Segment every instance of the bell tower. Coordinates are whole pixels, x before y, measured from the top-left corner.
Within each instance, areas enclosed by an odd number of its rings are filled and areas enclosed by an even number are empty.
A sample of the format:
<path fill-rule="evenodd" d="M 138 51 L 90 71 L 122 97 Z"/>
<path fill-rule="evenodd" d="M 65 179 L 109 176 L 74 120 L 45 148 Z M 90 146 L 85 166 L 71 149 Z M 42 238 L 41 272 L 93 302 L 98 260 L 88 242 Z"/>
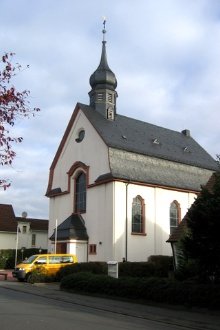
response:
<path fill-rule="evenodd" d="M 101 58 L 100 63 L 98 67 L 91 76 L 90 79 L 91 91 L 89 92 L 90 102 L 90 106 L 96 111 L 103 115 L 106 119 L 111 120 L 115 120 L 116 110 L 116 105 L 117 91 L 116 93 L 117 82 L 115 74 L 111 70 L 108 65 L 107 61 L 106 44 L 105 36 L 106 32 L 105 25 L 106 21 L 104 18 L 103 25 L 103 31 L 102 29 L 103 36 Z"/>

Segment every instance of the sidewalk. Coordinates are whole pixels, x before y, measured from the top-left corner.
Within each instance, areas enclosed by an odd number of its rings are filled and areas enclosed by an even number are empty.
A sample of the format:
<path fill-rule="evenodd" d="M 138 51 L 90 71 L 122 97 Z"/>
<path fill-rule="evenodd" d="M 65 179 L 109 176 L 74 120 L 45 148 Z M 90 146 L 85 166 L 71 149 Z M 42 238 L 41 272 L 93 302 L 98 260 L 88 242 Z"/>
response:
<path fill-rule="evenodd" d="M 15 280 L 9 275 L 8 281 L 0 280 L 0 287 L 7 289 L 39 296 L 75 305 L 85 306 L 94 309 L 105 311 L 107 311 L 118 314 L 127 315 L 138 318 L 142 318 L 169 325 L 170 324 L 193 329 L 220 330 L 220 313 L 216 311 L 198 310 L 189 310 L 182 308 L 173 306 L 165 307 L 160 307 L 148 305 L 144 305 L 131 302 L 126 302 L 118 300 L 109 299 L 83 295 L 61 291 L 59 287 L 59 283 L 39 283 L 31 284 L 23 282 L 19 282 Z"/>

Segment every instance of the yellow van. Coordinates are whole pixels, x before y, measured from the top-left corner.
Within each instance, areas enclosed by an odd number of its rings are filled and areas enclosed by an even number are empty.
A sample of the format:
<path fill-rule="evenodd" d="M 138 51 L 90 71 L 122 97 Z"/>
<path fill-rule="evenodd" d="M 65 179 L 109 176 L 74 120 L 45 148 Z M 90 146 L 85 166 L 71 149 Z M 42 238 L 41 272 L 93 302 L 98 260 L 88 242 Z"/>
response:
<path fill-rule="evenodd" d="M 43 273 L 47 275 L 55 275 L 59 269 L 60 270 L 63 266 L 70 265 L 74 263 L 77 263 L 77 258 L 75 255 L 69 254 L 41 254 L 39 255 L 33 255 L 31 256 L 27 259 L 18 264 L 12 273 L 13 277 L 17 278 L 20 281 L 28 280 L 34 270 L 38 270 Z"/>

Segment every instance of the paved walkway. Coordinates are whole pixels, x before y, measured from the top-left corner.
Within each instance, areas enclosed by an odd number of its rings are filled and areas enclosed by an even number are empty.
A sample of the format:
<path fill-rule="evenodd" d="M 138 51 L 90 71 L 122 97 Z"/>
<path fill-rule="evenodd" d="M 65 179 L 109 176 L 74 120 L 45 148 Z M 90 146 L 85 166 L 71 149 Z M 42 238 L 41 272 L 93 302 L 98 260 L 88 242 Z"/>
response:
<path fill-rule="evenodd" d="M 31 284 L 23 282 L 19 282 L 16 280 L 9 274 L 7 281 L 3 280 L 0 280 L 0 287 L 11 290 L 22 292 L 68 303 L 75 305 L 85 306 L 90 308 L 126 315 L 132 316 L 132 317 L 148 319 L 156 322 L 175 325 L 191 329 L 220 330 L 220 312 L 215 311 L 211 312 L 204 309 L 196 310 L 188 310 L 183 308 L 170 306 L 168 307 L 158 307 L 149 305 L 145 305 L 110 299 L 82 295 L 61 291 L 58 283 L 39 283 Z"/>

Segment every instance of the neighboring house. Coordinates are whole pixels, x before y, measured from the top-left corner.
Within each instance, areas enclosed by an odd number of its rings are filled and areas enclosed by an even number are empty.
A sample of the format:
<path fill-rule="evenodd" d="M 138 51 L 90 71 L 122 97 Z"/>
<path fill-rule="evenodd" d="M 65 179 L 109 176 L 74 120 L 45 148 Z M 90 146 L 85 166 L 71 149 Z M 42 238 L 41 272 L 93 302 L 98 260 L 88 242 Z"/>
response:
<path fill-rule="evenodd" d="M 181 257 L 181 251 L 179 248 L 179 243 L 180 241 L 183 237 L 187 230 L 187 219 L 188 211 L 180 223 L 170 236 L 168 240 L 167 241 L 171 246 L 174 259 L 174 268 L 177 269 L 178 267 L 178 261 L 180 255 Z M 212 191 L 213 185 L 215 184 L 216 180 L 216 175 L 214 172 L 208 181 L 205 186 L 209 191 Z"/>
<path fill-rule="evenodd" d="M 5 249 L 16 249 L 16 245 L 18 249 L 25 248 L 30 248 L 47 249 L 48 245 L 48 220 L 28 218 L 26 213 L 24 211 L 21 217 L 16 217 L 13 209 L 12 205 L 4 204 L 0 204 L 0 250 Z"/>
<path fill-rule="evenodd" d="M 49 225 L 50 251 L 76 253 L 80 261 L 107 261 L 111 260 L 144 261 L 151 255 L 171 255 L 172 251 L 170 246 L 166 242 L 170 234 L 178 225 L 199 192 L 201 184 L 205 184 L 211 175 L 217 168 L 216 162 L 191 136 L 188 129 L 178 132 L 120 115 L 116 113 L 117 81 L 115 76 L 108 66 L 106 52 L 106 40 L 102 44 L 102 51 L 100 63 L 97 69 L 90 77 L 91 90 L 89 94 L 91 105 L 77 104 L 56 153 L 50 169 L 49 180 L 46 195 L 50 200 Z M 133 96 L 128 94 L 128 102 Z"/>

